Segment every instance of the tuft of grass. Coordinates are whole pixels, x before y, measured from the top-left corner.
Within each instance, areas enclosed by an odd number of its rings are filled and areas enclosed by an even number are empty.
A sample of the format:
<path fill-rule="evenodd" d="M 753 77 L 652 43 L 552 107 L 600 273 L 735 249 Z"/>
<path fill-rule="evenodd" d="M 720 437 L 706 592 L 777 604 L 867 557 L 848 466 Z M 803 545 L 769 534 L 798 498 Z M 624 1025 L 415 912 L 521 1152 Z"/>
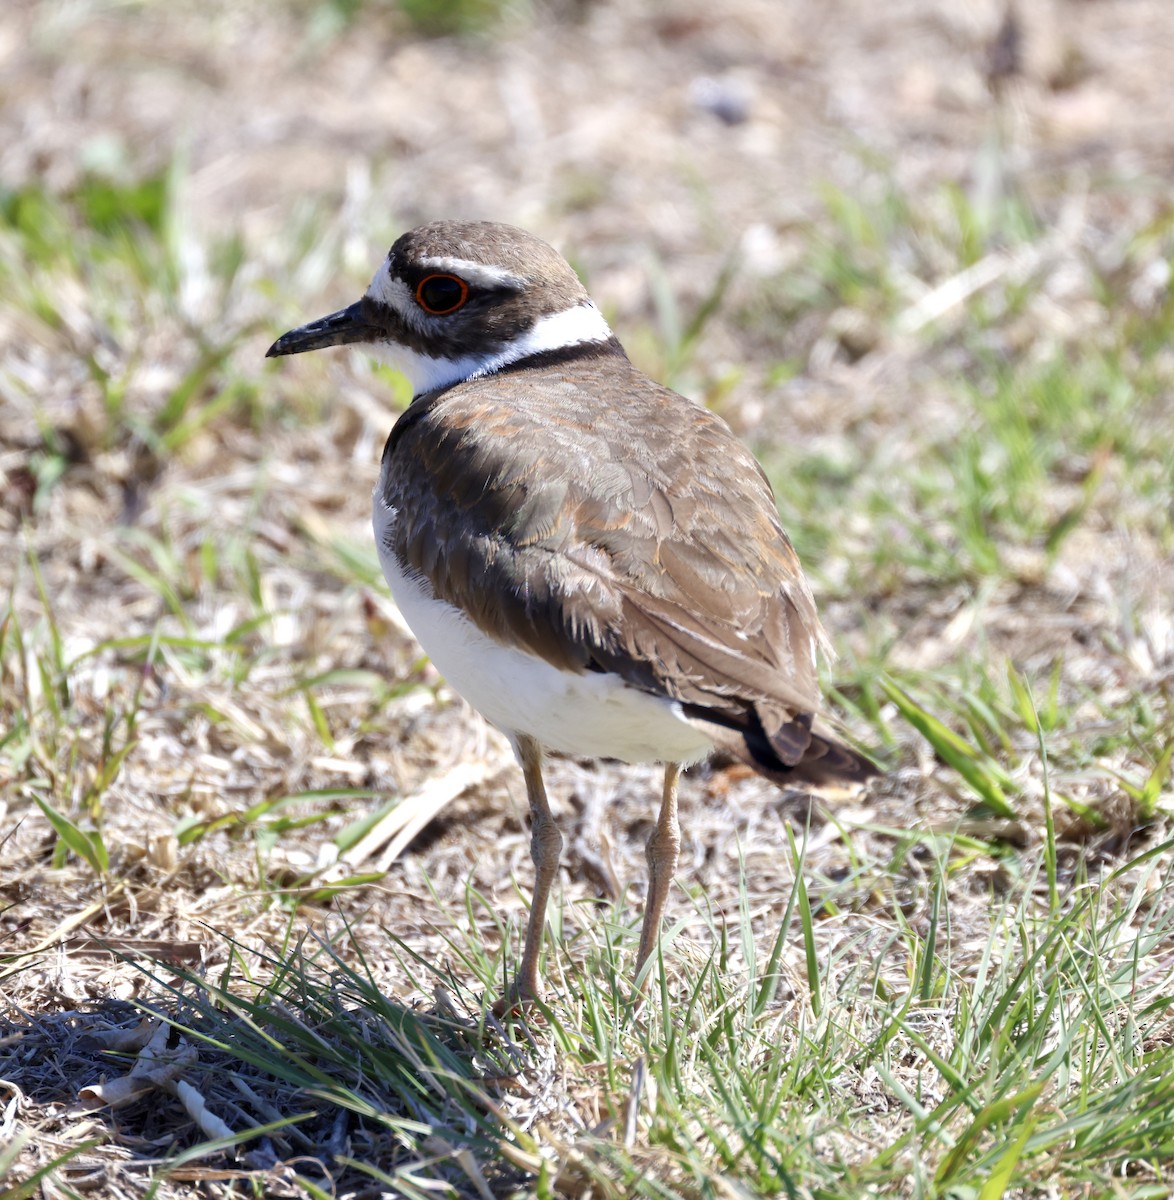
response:
<path fill-rule="evenodd" d="M 1006 790 L 1011 784 L 1010 777 L 991 757 L 956 733 L 924 706 L 892 682 L 881 681 L 881 690 L 905 720 L 923 736 L 941 760 L 958 772 L 982 803 L 996 815 L 1011 819 L 1015 814 L 1006 797 Z"/>
<path fill-rule="evenodd" d="M 1174 1143 L 1174 1080 L 1169 1048 L 1174 914 L 1152 899 L 1170 885 L 1171 842 L 1163 842 L 1098 877 L 1081 875 L 1049 901 L 1030 888 L 988 898 L 990 924 L 981 939 L 962 932 L 951 910 L 961 900 L 949 850 L 932 860 L 924 913 L 911 921 L 895 909 L 894 937 L 874 922 L 815 915 L 804 888 L 802 846 L 792 843 L 795 886 L 765 955 L 744 876 L 734 928 L 713 926 L 714 945 L 688 971 L 670 961 L 671 937 L 653 968 L 653 1003 L 633 1002 L 630 975 L 636 933 L 612 910 L 552 943 L 545 957 L 551 992 L 526 1020 L 499 1024 L 484 1005 L 494 993 L 491 973 L 480 999 L 447 967 L 389 933 L 378 959 L 400 965 L 389 973 L 345 924 L 333 937 L 257 950 L 234 942 L 219 978 L 170 985 L 158 974 L 146 1012 L 161 1016 L 199 1050 L 191 1082 L 212 1110 L 236 1113 L 235 1145 L 265 1133 L 280 1146 L 296 1132 L 305 1187 L 324 1187 L 323 1176 L 390 1181 L 406 1196 L 444 1185 L 457 1195 L 593 1190 L 603 1196 L 687 1197 L 717 1193 L 731 1177 L 751 1194 L 958 1194 L 992 1195 L 1046 1188 L 1061 1169 L 1068 1194 L 1109 1188 L 1128 1163 L 1155 1186 L 1167 1186 Z M 494 963 L 499 955 L 473 923 L 452 944 L 460 962 Z M 388 990 L 418 989 L 437 1000 L 431 1015 L 388 999 Z M 252 1107 L 258 1115 L 252 1135 L 240 1119 Z M 280 1111 L 289 1128 L 269 1125 L 270 1111 Z"/>
<path fill-rule="evenodd" d="M 228 967 L 213 984 L 189 975 L 186 986 L 166 986 L 149 1011 L 165 1017 L 180 1035 L 198 1044 L 206 1073 L 198 1083 L 214 1107 L 217 1074 L 229 1066 L 249 1083 L 249 1095 L 269 1101 L 264 1111 L 281 1111 L 285 1123 L 294 1124 L 303 1153 L 304 1187 L 323 1189 L 338 1172 L 353 1183 L 366 1179 L 389 1183 L 401 1195 L 422 1198 L 446 1182 L 453 1193 L 472 1179 L 509 1180 L 518 1175 L 499 1148 L 506 1137 L 530 1152 L 534 1142 L 505 1119 L 495 1081 L 518 1081 L 527 1068 L 527 1054 L 481 1011 L 446 1004 L 447 1012 L 429 1015 L 388 1000 L 381 984 L 382 975 L 344 931 L 338 948 L 328 942 L 286 944 L 278 953 L 258 955 L 234 942 Z M 237 1145 L 264 1131 L 283 1141 L 281 1130 L 239 1131 Z"/>

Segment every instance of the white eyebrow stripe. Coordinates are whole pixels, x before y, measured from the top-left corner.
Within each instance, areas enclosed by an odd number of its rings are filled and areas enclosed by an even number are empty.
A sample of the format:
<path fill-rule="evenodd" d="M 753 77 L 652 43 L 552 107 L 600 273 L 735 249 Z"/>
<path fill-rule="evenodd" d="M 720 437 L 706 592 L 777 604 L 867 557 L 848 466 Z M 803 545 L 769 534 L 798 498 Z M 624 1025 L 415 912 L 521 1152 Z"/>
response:
<path fill-rule="evenodd" d="M 452 256 L 432 256 L 419 259 L 421 266 L 428 270 L 458 275 L 468 283 L 488 287 L 507 287 L 519 289 L 525 286 L 527 282 L 525 278 L 503 268 L 475 262 Z"/>

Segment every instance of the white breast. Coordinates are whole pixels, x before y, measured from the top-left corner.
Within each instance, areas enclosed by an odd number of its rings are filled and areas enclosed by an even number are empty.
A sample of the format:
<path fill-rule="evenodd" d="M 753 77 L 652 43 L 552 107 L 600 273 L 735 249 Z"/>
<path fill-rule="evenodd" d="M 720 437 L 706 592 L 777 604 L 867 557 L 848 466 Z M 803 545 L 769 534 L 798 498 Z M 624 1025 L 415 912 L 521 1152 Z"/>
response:
<path fill-rule="evenodd" d="M 398 513 L 383 501 L 383 487 L 378 486 L 374 495 L 373 524 L 381 564 L 396 604 L 426 653 L 451 686 L 489 721 L 508 735 L 526 733 L 546 747 L 575 756 L 615 758 L 629 763 L 661 761 L 695 762 L 710 752 L 713 743 L 684 719 L 677 703 L 632 688 L 615 676 L 591 672 L 579 674 L 562 671 L 530 653 L 497 642 L 477 628 L 459 609 L 435 597 L 425 579 L 404 571 L 388 548 Z"/>

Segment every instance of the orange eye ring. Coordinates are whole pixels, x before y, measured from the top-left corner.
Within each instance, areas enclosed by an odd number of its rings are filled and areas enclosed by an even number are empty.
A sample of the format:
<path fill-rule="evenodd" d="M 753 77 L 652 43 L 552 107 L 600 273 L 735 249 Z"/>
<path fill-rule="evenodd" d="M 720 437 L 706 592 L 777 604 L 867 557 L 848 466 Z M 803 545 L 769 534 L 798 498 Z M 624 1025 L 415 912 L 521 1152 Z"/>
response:
<path fill-rule="evenodd" d="M 454 275 L 437 273 L 423 277 L 416 286 L 415 298 L 420 307 L 430 315 L 447 315 L 456 311 L 466 303 L 469 293 L 468 284 L 462 279 Z"/>

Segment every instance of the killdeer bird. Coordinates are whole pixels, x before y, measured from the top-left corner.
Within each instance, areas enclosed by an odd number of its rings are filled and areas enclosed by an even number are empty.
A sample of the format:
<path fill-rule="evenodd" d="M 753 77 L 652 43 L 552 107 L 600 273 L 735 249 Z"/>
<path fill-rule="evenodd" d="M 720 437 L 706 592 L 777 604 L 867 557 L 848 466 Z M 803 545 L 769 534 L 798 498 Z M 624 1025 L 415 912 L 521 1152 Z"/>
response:
<path fill-rule="evenodd" d="M 504 1005 L 536 997 L 545 909 L 563 846 L 542 782 L 543 747 L 572 755 L 665 764 L 661 811 L 647 846 L 650 882 L 637 958 L 637 978 L 656 943 L 679 852 L 678 771 L 720 746 L 781 786 L 867 778 L 876 771 L 865 758 L 812 728 L 820 700 L 815 657 L 825 641 L 811 594 L 760 465 L 719 417 L 638 372 L 565 259 L 537 237 L 503 224 L 439 221 L 400 236 L 358 303 L 282 335 L 267 352 L 276 357 L 359 341 L 409 378 L 414 398 L 386 440 L 372 514 L 380 560 L 395 601 L 432 662 L 460 694 L 512 740 L 521 763 L 532 820 L 531 850 L 536 876 L 521 965 Z"/>

